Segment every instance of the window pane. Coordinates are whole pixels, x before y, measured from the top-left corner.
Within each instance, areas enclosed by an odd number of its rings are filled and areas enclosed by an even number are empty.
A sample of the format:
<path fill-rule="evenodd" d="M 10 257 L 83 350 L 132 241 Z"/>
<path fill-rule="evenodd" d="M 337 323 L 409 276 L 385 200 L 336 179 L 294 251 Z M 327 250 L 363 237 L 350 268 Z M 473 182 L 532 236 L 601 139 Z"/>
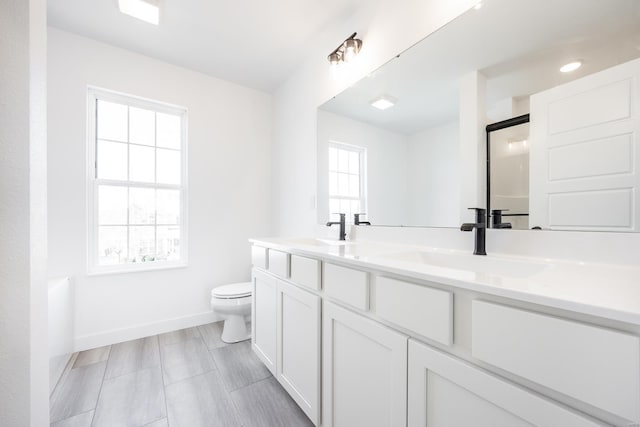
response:
<path fill-rule="evenodd" d="M 340 202 L 340 208 L 339 212 L 344 213 L 346 214 L 347 218 L 351 217 L 350 206 L 350 201 L 348 200 L 341 199 Z"/>
<path fill-rule="evenodd" d="M 349 168 L 348 159 L 348 152 L 345 150 L 338 150 L 338 170 L 341 172 L 348 172 Z"/>
<path fill-rule="evenodd" d="M 126 262 L 127 256 L 127 227 L 123 226 L 99 226 L 98 247 L 98 265 L 109 265 L 118 264 Z"/>
<path fill-rule="evenodd" d="M 330 199 L 329 204 L 329 214 L 338 213 L 340 209 L 339 200 L 337 199 Z"/>
<path fill-rule="evenodd" d="M 157 149 L 157 182 L 165 184 L 180 184 L 181 180 L 180 161 L 180 152 L 173 150 Z"/>
<path fill-rule="evenodd" d="M 127 144 L 100 140 L 97 145 L 98 178 L 104 179 L 127 180 Z"/>
<path fill-rule="evenodd" d="M 349 186 L 349 184 L 348 175 L 342 173 L 338 173 L 338 195 L 343 196 L 348 196 Z"/>
<path fill-rule="evenodd" d="M 106 139 L 127 142 L 127 106 L 101 100 L 97 100 L 97 139 Z"/>
<path fill-rule="evenodd" d="M 159 189 L 157 192 L 157 207 L 156 212 L 158 224 L 180 224 L 180 190 L 163 190 Z"/>
<path fill-rule="evenodd" d="M 155 149 L 150 147 L 136 146 L 132 145 L 128 147 L 130 151 L 129 178 L 131 181 L 146 182 L 154 182 L 155 178 L 154 153 Z"/>
<path fill-rule="evenodd" d="M 362 211 L 361 207 L 360 206 L 360 201 L 358 200 L 352 200 L 351 203 L 351 212 L 354 213 L 361 213 Z"/>
<path fill-rule="evenodd" d="M 127 188 L 125 187 L 100 185 L 98 189 L 98 202 L 99 206 L 98 223 L 101 225 L 114 225 L 116 224 L 127 225 L 127 211 L 128 207 L 127 198 Z"/>
<path fill-rule="evenodd" d="M 180 257 L 180 231 L 178 226 L 161 226 L 157 228 L 157 255 L 156 259 L 161 260 L 178 260 Z"/>
<path fill-rule="evenodd" d="M 155 189 L 141 188 L 135 188 L 131 187 L 129 191 L 130 224 L 155 224 Z"/>
<path fill-rule="evenodd" d="M 338 159 L 337 161 L 338 153 L 337 155 L 338 150 L 337 149 L 333 147 L 329 147 L 329 170 L 332 171 L 336 171 L 337 169 L 337 165 Z"/>
<path fill-rule="evenodd" d="M 359 153 L 355 152 L 351 151 L 353 152 L 349 152 L 349 173 L 354 174 L 360 174 L 359 156 L 360 158 Z"/>
<path fill-rule="evenodd" d="M 333 172 L 329 172 L 329 194 L 332 195 L 337 195 L 338 182 L 337 181 L 337 173 Z"/>
<path fill-rule="evenodd" d="M 359 197 L 359 189 L 360 181 L 358 176 L 356 175 L 349 175 L 349 196 L 352 197 Z"/>
<path fill-rule="evenodd" d="M 130 262 L 147 262 L 155 260 L 155 226 L 133 226 L 129 228 L 129 256 Z"/>
<path fill-rule="evenodd" d="M 181 117 L 176 115 L 160 113 L 157 113 L 156 119 L 157 121 L 157 146 L 169 148 L 180 149 L 181 147 Z"/>
<path fill-rule="evenodd" d="M 155 113 L 152 111 L 133 107 L 129 107 L 129 142 L 134 144 L 155 145 Z"/>

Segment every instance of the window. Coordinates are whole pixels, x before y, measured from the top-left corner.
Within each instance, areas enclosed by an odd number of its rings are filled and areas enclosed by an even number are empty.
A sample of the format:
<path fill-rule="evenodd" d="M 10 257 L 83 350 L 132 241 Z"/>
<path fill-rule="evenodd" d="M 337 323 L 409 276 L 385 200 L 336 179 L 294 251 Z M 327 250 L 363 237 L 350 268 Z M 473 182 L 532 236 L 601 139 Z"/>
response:
<path fill-rule="evenodd" d="M 89 192 L 89 271 L 93 273 L 136 270 L 184 265 L 186 261 L 186 110 L 164 104 L 91 88 L 89 94 L 88 144 L 89 148 L 88 188 Z"/>
<path fill-rule="evenodd" d="M 346 213 L 348 221 L 353 219 L 353 214 L 366 211 L 366 194 L 364 182 L 365 149 L 360 147 L 344 144 L 331 142 L 328 149 L 329 165 L 329 213 Z"/>

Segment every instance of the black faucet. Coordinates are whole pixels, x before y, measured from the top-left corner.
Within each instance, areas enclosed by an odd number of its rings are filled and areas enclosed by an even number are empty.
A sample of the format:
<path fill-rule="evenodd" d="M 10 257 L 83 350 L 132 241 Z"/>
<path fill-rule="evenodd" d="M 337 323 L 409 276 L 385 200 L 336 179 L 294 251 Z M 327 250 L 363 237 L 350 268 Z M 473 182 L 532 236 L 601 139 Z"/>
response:
<path fill-rule="evenodd" d="M 508 209 L 493 209 L 495 210 L 491 210 L 491 216 L 493 219 L 492 224 L 492 228 L 497 229 L 511 229 L 513 224 L 509 223 L 503 223 L 502 220 L 502 212 L 504 211 L 508 211 Z"/>
<path fill-rule="evenodd" d="M 339 213 L 337 214 L 341 217 L 339 222 L 327 222 L 326 226 L 331 227 L 329 226 L 336 225 L 340 225 L 339 240 L 346 240 L 346 233 L 345 220 L 346 214 L 344 213 Z"/>
<path fill-rule="evenodd" d="M 475 228 L 476 231 L 475 236 L 475 240 L 474 255 L 486 255 L 485 245 L 486 241 L 486 230 L 487 226 L 486 221 L 486 209 L 480 208 L 468 208 L 471 209 L 475 209 L 476 213 L 476 223 L 465 223 L 461 225 L 460 230 L 463 231 L 471 231 Z"/>
<path fill-rule="evenodd" d="M 370 225 L 372 224 L 368 221 L 361 221 L 360 218 L 361 215 L 366 215 L 366 213 L 355 213 L 354 216 L 354 225 Z"/>

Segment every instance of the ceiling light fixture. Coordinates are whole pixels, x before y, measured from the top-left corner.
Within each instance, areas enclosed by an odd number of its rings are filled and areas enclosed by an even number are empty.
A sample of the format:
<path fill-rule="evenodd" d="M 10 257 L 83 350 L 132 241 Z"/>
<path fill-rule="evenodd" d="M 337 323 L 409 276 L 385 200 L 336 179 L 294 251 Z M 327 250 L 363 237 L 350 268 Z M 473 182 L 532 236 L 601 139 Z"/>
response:
<path fill-rule="evenodd" d="M 119 8 L 121 12 L 136 18 L 155 25 L 159 25 L 159 0 L 118 0 Z"/>
<path fill-rule="evenodd" d="M 361 49 L 363 41 L 354 37 L 358 34 L 355 31 L 351 36 L 344 40 L 334 51 L 329 54 L 327 58 L 332 66 L 335 66 L 343 62 L 348 62 L 352 59 L 358 54 Z"/>
<path fill-rule="evenodd" d="M 481 0 L 480 2 L 476 3 L 473 8 L 476 10 L 478 10 L 482 8 L 483 6 L 483 4 Z"/>
<path fill-rule="evenodd" d="M 380 110 L 384 110 L 389 108 L 395 105 L 396 99 L 386 95 L 383 95 L 378 97 L 371 101 L 370 102 L 371 106 L 372 106 Z"/>
<path fill-rule="evenodd" d="M 582 66 L 582 62 L 580 61 L 574 61 L 569 63 L 568 63 L 563 66 L 560 68 L 560 72 L 565 73 L 571 72 L 576 70 Z"/>

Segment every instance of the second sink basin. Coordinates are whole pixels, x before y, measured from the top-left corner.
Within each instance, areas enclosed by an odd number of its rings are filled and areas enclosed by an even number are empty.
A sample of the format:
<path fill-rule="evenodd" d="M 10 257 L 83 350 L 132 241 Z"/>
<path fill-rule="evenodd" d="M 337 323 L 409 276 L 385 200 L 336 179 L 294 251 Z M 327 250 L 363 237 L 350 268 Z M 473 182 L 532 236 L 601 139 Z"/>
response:
<path fill-rule="evenodd" d="M 517 278 L 523 278 L 535 275 L 549 268 L 549 264 L 526 261 L 493 256 L 480 256 L 468 254 L 454 254 L 424 251 L 408 251 L 381 255 L 380 258 L 420 264 L 431 266 L 499 276 L 505 276 Z"/>

